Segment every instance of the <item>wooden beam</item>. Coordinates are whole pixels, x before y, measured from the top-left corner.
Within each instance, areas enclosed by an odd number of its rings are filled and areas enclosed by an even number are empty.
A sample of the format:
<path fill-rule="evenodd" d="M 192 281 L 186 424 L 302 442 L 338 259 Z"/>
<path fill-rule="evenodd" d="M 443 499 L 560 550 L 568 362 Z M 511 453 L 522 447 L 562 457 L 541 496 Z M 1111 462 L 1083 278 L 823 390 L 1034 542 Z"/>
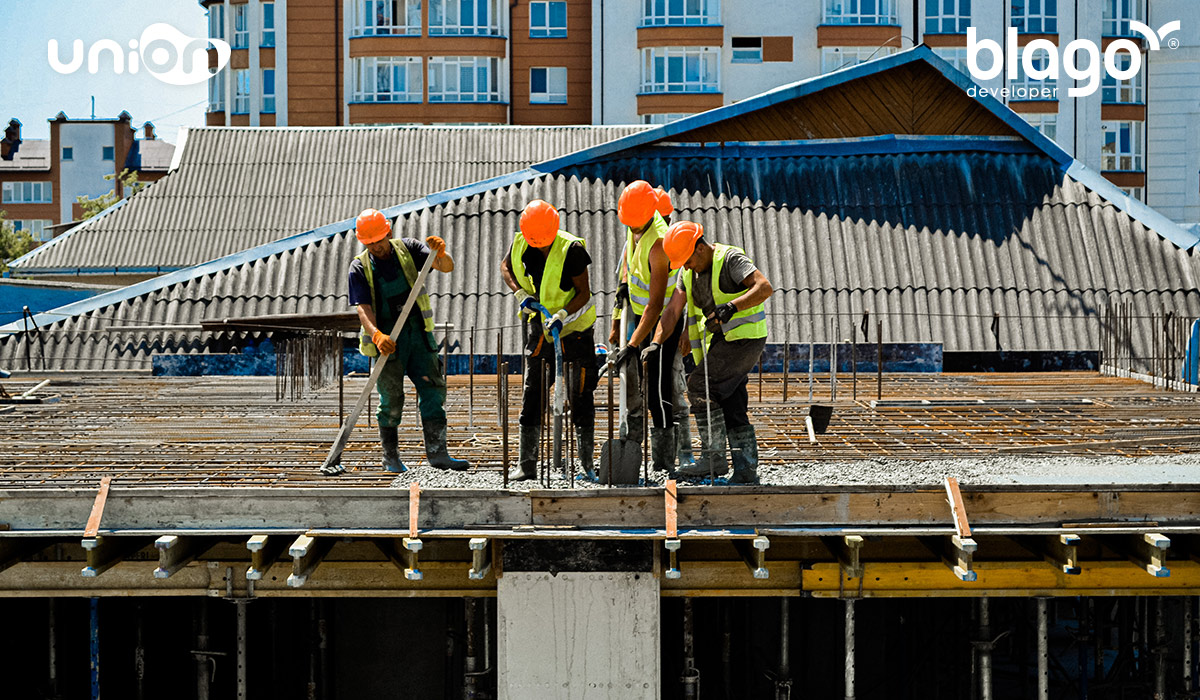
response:
<path fill-rule="evenodd" d="M 484 538 L 471 538 L 469 541 L 469 548 L 472 553 L 472 564 L 471 568 L 468 572 L 468 577 L 472 580 L 483 580 L 487 575 L 491 568 L 492 560 L 492 551 L 490 539 Z"/>
<path fill-rule="evenodd" d="M 32 537 L 9 537 L 0 539 L 0 573 L 19 562 L 23 559 L 39 552 L 55 542 L 54 538 Z"/>
<path fill-rule="evenodd" d="M 408 538 L 403 538 L 402 542 L 406 553 L 407 561 L 407 565 L 404 569 L 404 574 L 406 579 L 412 581 L 423 580 L 423 574 L 419 567 L 419 553 L 423 547 L 423 543 L 420 539 L 413 537 Z"/>
<path fill-rule="evenodd" d="M 84 534 L 84 538 L 96 538 L 98 533 L 112 478 L 108 476 L 104 476 L 101 480 L 85 529 Z"/>
<path fill-rule="evenodd" d="M 973 556 L 977 548 L 977 544 L 972 538 L 963 538 L 956 534 L 946 537 L 918 537 L 920 541 L 951 570 L 958 579 L 964 582 L 972 582 L 976 580 L 977 576 L 973 569 Z"/>
<path fill-rule="evenodd" d="M 945 477 L 945 486 L 956 533 L 961 538 L 971 538 L 971 532 L 957 479 L 953 477 Z"/>
<path fill-rule="evenodd" d="M 303 586 L 333 546 L 334 540 L 330 538 L 316 538 L 301 534 L 289 547 L 289 553 L 293 558 L 293 571 L 287 579 L 287 585 L 293 587 Z"/>
<path fill-rule="evenodd" d="M 409 538 L 418 538 L 418 527 L 420 496 L 421 491 L 418 482 L 414 481 L 410 484 L 409 491 Z"/>
<path fill-rule="evenodd" d="M 155 546 L 159 553 L 159 567 L 153 571 L 154 578 L 165 580 L 216 544 L 220 540 L 196 536 L 163 535 L 155 541 Z"/>
<path fill-rule="evenodd" d="M 1194 562 L 1200 562 L 1200 535 L 1194 534 L 1180 534 L 1182 535 L 1171 534 L 1172 547 L 1182 556 L 1185 556 Z"/>
<path fill-rule="evenodd" d="M 147 546 L 150 542 L 149 538 L 137 537 L 104 536 L 83 539 L 81 544 L 86 551 L 86 560 L 87 564 L 80 572 L 83 577 L 90 578 L 98 576 L 114 566 L 126 557 L 135 553 Z"/>
<path fill-rule="evenodd" d="M 247 549 L 251 552 L 251 565 L 247 568 L 246 575 L 247 580 L 257 581 L 262 580 L 267 572 L 272 566 L 288 548 L 288 539 L 281 535 L 254 535 L 249 538 L 246 544 Z"/>
<path fill-rule="evenodd" d="M 744 540 L 734 540 L 733 544 L 743 559 L 753 578 L 758 579 L 769 579 L 769 572 L 765 565 L 765 553 L 770 545 L 768 538 L 764 536 L 759 536 L 748 542 Z"/>
<path fill-rule="evenodd" d="M 1066 575 L 1079 575 L 1081 570 L 1077 550 L 1082 538 L 1075 534 L 1043 535 L 1027 537 L 1014 537 L 1018 544 L 1041 556 L 1048 562 L 1055 565 Z"/>
<path fill-rule="evenodd" d="M 845 535 L 841 537 L 829 536 L 822 536 L 820 540 L 842 567 L 845 576 L 852 578 L 861 578 L 862 574 L 861 549 L 864 543 L 864 538 L 860 535 Z"/>
<path fill-rule="evenodd" d="M 670 579 L 677 579 L 681 578 L 681 571 L 679 565 L 679 553 L 681 546 L 681 540 L 677 538 L 673 539 L 668 539 L 664 541 L 664 546 L 669 554 L 669 563 L 668 567 L 664 573 L 665 578 Z"/>
<path fill-rule="evenodd" d="M 1142 533 L 1135 535 L 1123 535 L 1101 538 L 1102 543 L 1140 567 L 1152 576 L 1159 577 L 1169 577 L 1171 572 L 1167 565 L 1167 551 L 1171 544 L 1171 540 L 1162 534 L 1156 533 Z"/>
<path fill-rule="evenodd" d="M 666 534 L 668 539 L 678 539 L 678 499 L 676 481 L 672 479 L 666 481 L 664 490 L 665 512 L 665 526 Z"/>

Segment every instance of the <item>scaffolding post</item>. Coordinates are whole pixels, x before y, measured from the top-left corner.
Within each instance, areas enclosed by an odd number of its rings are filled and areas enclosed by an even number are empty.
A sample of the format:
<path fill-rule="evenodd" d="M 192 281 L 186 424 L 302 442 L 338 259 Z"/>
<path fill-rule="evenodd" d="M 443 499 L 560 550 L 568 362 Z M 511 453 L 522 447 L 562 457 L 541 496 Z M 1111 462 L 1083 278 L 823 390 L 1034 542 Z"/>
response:
<path fill-rule="evenodd" d="M 855 660 L 856 654 L 855 647 L 856 639 L 855 606 L 856 600 L 848 597 L 845 601 L 845 619 L 844 628 L 845 650 L 844 675 L 845 700 L 855 700 L 856 694 L 856 677 Z"/>
<path fill-rule="evenodd" d="M 1048 599 L 1040 596 L 1036 599 L 1037 621 L 1037 700 L 1049 700 L 1049 650 L 1048 627 Z"/>
<path fill-rule="evenodd" d="M 100 700 L 100 665 L 98 598 L 92 597 L 90 601 L 90 633 L 89 638 L 90 662 L 89 666 L 91 695 L 92 700 Z"/>

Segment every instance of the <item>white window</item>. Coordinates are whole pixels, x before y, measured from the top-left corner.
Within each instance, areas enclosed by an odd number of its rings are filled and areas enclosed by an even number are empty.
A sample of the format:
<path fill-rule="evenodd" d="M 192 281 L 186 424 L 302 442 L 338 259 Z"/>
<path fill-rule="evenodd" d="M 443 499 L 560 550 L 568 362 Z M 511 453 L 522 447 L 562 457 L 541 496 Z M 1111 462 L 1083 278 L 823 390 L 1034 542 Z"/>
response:
<path fill-rule="evenodd" d="M 102 161 L 115 161 L 115 147 L 109 146 L 102 146 Z"/>
<path fill-rule="evenodd" d="M 1130 36 L 1136 33 L 1130 28 L 1130 21 L 1145 22 L 1144 0 L 1104 0 L 1102 34 L 1106 36 Z"/>
<path fill-rule="evenodd" d="M 358 102 L 421 102 L 423 98 L 423 73 L 422 59 L 418 57 L 367 57 L 353 59 L 355 79 L 353 101 Z"/>
<path fill-rule="evenodd" d="M 567 104 L 567 69 L 563 67 L 532 67 L 530 71 L 530 104 Z"/>
<path fill-rule="evenodd" d="M 530 11 L 530 30 L 529 37 L 534 38 L 560 38 L 567 37 L 566 2 L 561 0 L 532 0 L 529 5 Z"/>
<path fill-rule="evenodd" d="M 354 22 L 351 32 L 351 36 L 404 35 L 421 35 L 421 0 L 358 0 L 355 4 Z"/>
<path fill-rule="evenodd" d="M 1110 75 L 1107 70 L 1103 71 L 1102 101 L 1106 104 L 1139 104 L 1144 103 L 1144 68 L 1128 80 L 1117 80 Z M 1119 52 L 1115 55 L 1117 66 L 1122 70 L 1129 70 L 1133 58 L 1126 52 Z"/>
<path fill-rule="evenodd" d="M 262 18 L 263 22 L 261 44 L 262 47 L 273 47 L 276 45 L 275 40 L 275 6 L 274 2 L 264 2 L 261 6 Z"/>
<path fill-rule="evenodd" d="M 235 87 L 234 103 L 232 113 L 235 114 L 245 114 L 249 113 L 250 101 L 250 77 L 248 68 L 234 71 Z"/>
<path fill-rule="evenodd" d="M 73 147 L 63 147 L 62 150 L 62 155 L 61 160 L 65 161 L 69 161 L 73 160 Z"/>
<path fill-rule="evenodd" d="M 866 61 L 876 59 L 896 53 L 896 47 L 884 46 L 886 47 L 822 47 L 822 73 L 826 73 L 840 69 L 850 67 Z"/>
<path fill-rule="evenodd" d="M 719 24 L 720 12 L 719 0 L 642 0 L 642 26 L 691 25 L 702 25 Z"/>
<path fill-rule="evenodd" d="M 32 182 L 26 181 L 24 182 L 5 182 L 0 189 L 0 203 L 11 204 L 42 203 L 52 203 L 52 182 Z"/>
<path fill-rule="evenodd" d="M 1018 64 L 1018 74 L 1010 83 L 1010 101 L 1041 101 L 1057 99 L 1057 83 L 1055 79 L 1036 80 L 1026 73 L 1024 58 Z M 1030 59 L 1033 66 L 1039 71 L 1044 71 L 1049 67 L 1050 55 L 1045 51 L 1034 51 Z"/>
<path fill-rule="evenodd" d="M 225 8 L 224 3 L 212 5 L 208 8 L 209 38 L 225 39 Z"/>
<path fill-rule="evenodd" d="M 500 0 L 430 0 L 429 15 L 429 35 L 500 35 Z"/>
<path fill-rule="evenodd" d="M 1144 121 L 1102 121 L 1102 137 L 1103 141 L 1101 167 L 1105 171 L 1144 171 Z"/>
<path fill-rule="evenodd" d="M 1144 196 L 1144 187 L 1121 187 L 1121 191 L 1132 199 L 1143 202 L 1145 201 Z"/>
<path fill-rule="evenodd" d="M 935 47 L 933 50 L 935 54 L 948 62 L 959 71 L 969 75 L 969 70 L 967 64 L 967 47 Z"/>
<path fill-rule="evenodd" d="M 719 50 L 708 47 L 657 47 L 643 49 L 641 93 L 686 92 L 720 92 L 719 71 Z"/>
<path fill-rule="evenodd" d="M 641 115 L 641 123 L 648 125 L 661 125 L 669 123 L 691 115 L 687 113 L 656 113 L 654 114 L 645 114 Z"/>
<path fill-rule="evenodd" d="M 456 56 L 458 57 L 430 57 L 429 62 L 429 102 L 497 102 L 502 99 L 500 85 L 500 59 L 491 57 Z"/>
<path fill-rule="evenodd" d="M 221 112 L 225 110 L 225 76 L 227 71 L 220 71 L 208 79 L 209 97 L 208 112 Z"/>
<path fill-rule="evenodd" d="M 732 37 L 731 41 L 732 53 L 731 63 L 761 63 L 763 60 L 762 41 L 762 37 Z"/>
<path fill-rule="evenodd" d="M 1057 136 L 1057 113 L 1020 113 L 1020 116 L 1028 123 L 1035 128 L 1052 141 L 1056 140 Z"/>
<path fill-rule="evenodd" d="M 1058 15 L 1058 0 L 1011 0 L 1011 26 L 1016 27 L 1020 33 L 1051 34 L 1058 33 L 1057 19 Z"/>
<path fill-rule="evenodd" d="M 840 25 L 898 25 L 896 10 L 896 0 L 825 0 L 824 13 L 824 23 Z"/>
<path fill-rule="evenodd" d="M 234 30 L 232 48 L 237 49 L 243 49 L 248 48 L 249 44 L 248 15 L 248 4 L 238 4 L 232 6 L 234 15 Z"/>
<path fill-rule="evenodd" d="M 965 34 L 968 27 L 971 23 L 971 0 L 925 0 L 925 34 Z"/>
<path fill-rule="evenodd" d="M 262 102 L 260 111 L 263 113 L 276 113 L 275 76 L 275 69 L 262 69 Z"/>
<path fill-rule="evenodd" d="M 28 232 L 36 241 L 43 242 L 50 240 L 52 231 L 46 230 L 53 225 L 53 220 L 48 220 L 34 219 L 32 220 L 12 220 L 11 223 L 14 231 L 23 231 Z"/>

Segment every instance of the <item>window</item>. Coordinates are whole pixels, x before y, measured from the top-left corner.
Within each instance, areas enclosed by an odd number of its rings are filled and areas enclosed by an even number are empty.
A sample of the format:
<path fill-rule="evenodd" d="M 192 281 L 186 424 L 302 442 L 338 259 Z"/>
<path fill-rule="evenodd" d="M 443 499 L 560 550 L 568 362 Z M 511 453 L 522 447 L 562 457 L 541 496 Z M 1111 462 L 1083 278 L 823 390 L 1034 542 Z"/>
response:
<path fill-rule="evenodd" d="M 971 21 L 971 0 L 926 0 L 925 9 L 925 33 L 932 34 L 965 34 Z"/>
<path fill-rule="evenodd" d="M 356 102 L 421 102 L 423 98 L 423 66 L 421 57 L 369 57 L 354 59 L 354 91 L 352 100 Z"/>
<path fill-rule="evenodd" d="M 1102 121 L 1102 137 L 1103 141 L 1101 169 L 1105 171 L 1144 171 L 1143 158 L 1144 150 L 1143 141 L 1144 121 Z"/>
<path fill-rule="evenodd" d="M 210 77 L 208 82 L 209 94 L 209 101 L 208 112 L 221 112 L 225 110 L 225 79 L 226 71 L 221 71 Z"/>
<path fill-rule="evenodd" d="M 63 147 L 61 160 L 65 161 L 69 161 L 73 160 L 73 147 Z"/>
<path fill-rule="evenodd" d="M 732 37 L 732 57 L 731 62 L 736 63 L 761 63 L 763 60 L 762 41 L 762 37 Z"/>
<path fill-rule="evenodd" d="M 234 31 L 232 49 L 243 49 L 248 48 L 249 44 L 248 17 L 248 4 L 238 4 L 232 6 L 234 15 Z"/>
<path fill-rule="evenodd" d="M 275 84 L 275 69 L 262 69 L 262 102 L 260 111 L 264 113 L 276 113 Z"/>
<path fill-rule="evenodd" d="M 643 49 L 643 57 L 641 89 L 642 93 L 689 92 L 720 92 L 718 67 L 719 61 L 719 50 L 707 47 L 656 47 Z"/>
<path fill-rule="evenodd" d="M 896 52 L 895 47 L 822 47 L 822 73 L 826 73 L 843 68 L 851 67 L 860 63 L 890 55 Z"/>
<path fill-rule="evenodd" d="M 1135 34 L 1130 25 L 1130 21 L 1145 22 L 1145 10 L 1143 0 L 1103 0 L 1104 4 L 1102 32 L 1103 36 L 1130 36 Z"/>
<path fill-rule="evenodd" d="M 1040 101 L 1057 99 L 1057 84 L 1055 79 L 1038 80 L 1031 77 L 1026 73 L 1024 57 L 1018 63 L 1018 72 L 1017 77 L 1010 81 L 1010 101 Z M 1030 58 L 1033 66 L 1040 72 L 1048 69 L 1050 58 L 1047 51 L 1034 51 Z"/>
<path fill-rule="evenodd" d="M 275 40 L 275 21 L 274 2 L 264 2 L 261 6 L 263 24 L 261 42 L 261 47 L 273 47 L 276 45 Z"/>
<path fill-rule="evenodd" d="M 422 24 L 421 0 L 359 0 L 355 4 L 354 22 L 351 32 L 351 36 L 404 35 L 420 35 Z"/>
<path fill-rule="evenodd" d="M 969 70 L 967 64 L 967 47 L 933 47 L 934 53 L 951 64 L 955 68 L 961 72 L 969 75 Z"/>
<path fill-rule="evenodd" d="M 457 56 L 459 57 L 430 57 L 429 62 L 429 102 L 497 102 L 501 100 L 499 58 L 490 57 Z"/>
<path fill-rule="evenodd" d="M 248 69 L 234 70 L 235 88 L 234 102 L 232 114 L 245 114 L 249 113 L 250 101 L 250 77 Z"/>
<path fill-rule="evenodd" d="M 434 35 L 500 35 L 500 0 L 430 0 L 429 15 L 429 34 Z"/>
<path fill-rule="evenodd" d="M 1057 113 L 1021 113 L 1020 116 L 1028 123 L 1035 128 L 1052 141 L 1057 139 Z"/>
<path fill-rule="evenodd" d="M 1016 27 L 1020 33 L 1051 34 L 1058 34 L 1057 20 L 1058 12 L 1057 5 L 1059 0 L 1011 0 L 1011 26 Z"/>
<path fill-rule="evenodd" d="M 1141 70 L 1131 78 L 1127 80 L 1118 80 L 1113 78 L 1106 69 L 1103 74 L 1102 102 L 1106 104 L 1139 104 L 1144 102 L 1144 70 Z M 1126 52 L 1117 52 L 1115 56 L 1117 67 L 1122 70 L 1127 70 L 1131 67 L 1132 57 Z"/>
<path fill-rule="evenodd" d="M 54 225 L 53 221 L 40 219 L 26 220 L 17 219 L 11 221 L 14 231 L 24 231 L 29 233 L 36 241 L 43 242 L 50 240 L 51 236 L 51 231 L 45 230 Z"/>
<path fill-rule="evenodd" d="M 1139 201 L 1144 202 L 1144 187 L 1121 187 L 1121 191 L 1132 199 Z"/>
<path fill-rule="evenodd" d="M 532 67 L 530 71 L 530 104 L 565 104 L 567 100 L 566 88 L 567 78 L 567 69 L 563 67 Z"/>
<path fill-rule="evenodd" d="M 102 146 L 102 161 L 115 161 L 115 147 L 109 146 Z"/>
<path fill-rule="evenodd" d="M 691 115 L 684 113 L 657 113 L 655 114 L 641 114 L 642 124 L 651 125 L 662 125 Z"/>
<path fill-rule="evenodd" d="M 642 0 L 642 26 L 689 25 L 703 25 L 718 24 L 720 15 L 719 0 Z"/>
<path fill-rule="evenodd" d="M 896 0 L 825 0 L 824 17 L 824 24 L 847 25 L 897 25 Z"/>
<path fill-rule="evenodd" d="M 225 7 L 222 2 L 221 4 L 212 5 L 208 9 L 209 37 L 223 40 L 225 37 Z"/>
<path fill-rule="evenodd" d="M 566 1 L 555 1 L 533 0 L 530 4 L 530 38 L 559 38 L 567 36 L 566 8 Z"/>
<path fill-rule="evenodd" d="M 0 202 L 7 204 L 46 203 L 52 203 L 52 182 L 27 182 L 5 182 L 0 189 Z"/>

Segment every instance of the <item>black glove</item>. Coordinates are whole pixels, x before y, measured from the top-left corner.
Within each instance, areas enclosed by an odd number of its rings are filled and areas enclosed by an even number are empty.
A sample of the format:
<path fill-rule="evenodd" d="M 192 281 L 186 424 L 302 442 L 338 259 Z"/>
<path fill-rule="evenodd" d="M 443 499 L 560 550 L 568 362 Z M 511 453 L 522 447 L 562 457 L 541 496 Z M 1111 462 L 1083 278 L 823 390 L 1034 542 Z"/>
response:
<path fill-rule="evenodd" d="M 657 353 L 661 350 L 661 344 L 652 341 L 641 353 L 640 358 L 642 362 L 646 362 Z"/>
<path fill-rule="evenodd" d="M 714 318 L 719 322 L 723 324 L 729 322 L 737 311 L 737 309 L 733 302 L 728 302 L 715 308 Z"/>
<path fill-rule="evenodd" d="M 613 369 L 619 369 L 621 365 L 633 358 L 637 350 L 636 346 L 630 345 L 626 345 L 625 347 L 618 350 L 610 355 L 610 361 L 613 365 Z"/>
<path fill-rule="evenodd" d="M 615 296 L 614 305 L 618 309 L 622 308 L 629 298 L 629 287 L 628 283 L 621 283 L 619 286 Z"/>

